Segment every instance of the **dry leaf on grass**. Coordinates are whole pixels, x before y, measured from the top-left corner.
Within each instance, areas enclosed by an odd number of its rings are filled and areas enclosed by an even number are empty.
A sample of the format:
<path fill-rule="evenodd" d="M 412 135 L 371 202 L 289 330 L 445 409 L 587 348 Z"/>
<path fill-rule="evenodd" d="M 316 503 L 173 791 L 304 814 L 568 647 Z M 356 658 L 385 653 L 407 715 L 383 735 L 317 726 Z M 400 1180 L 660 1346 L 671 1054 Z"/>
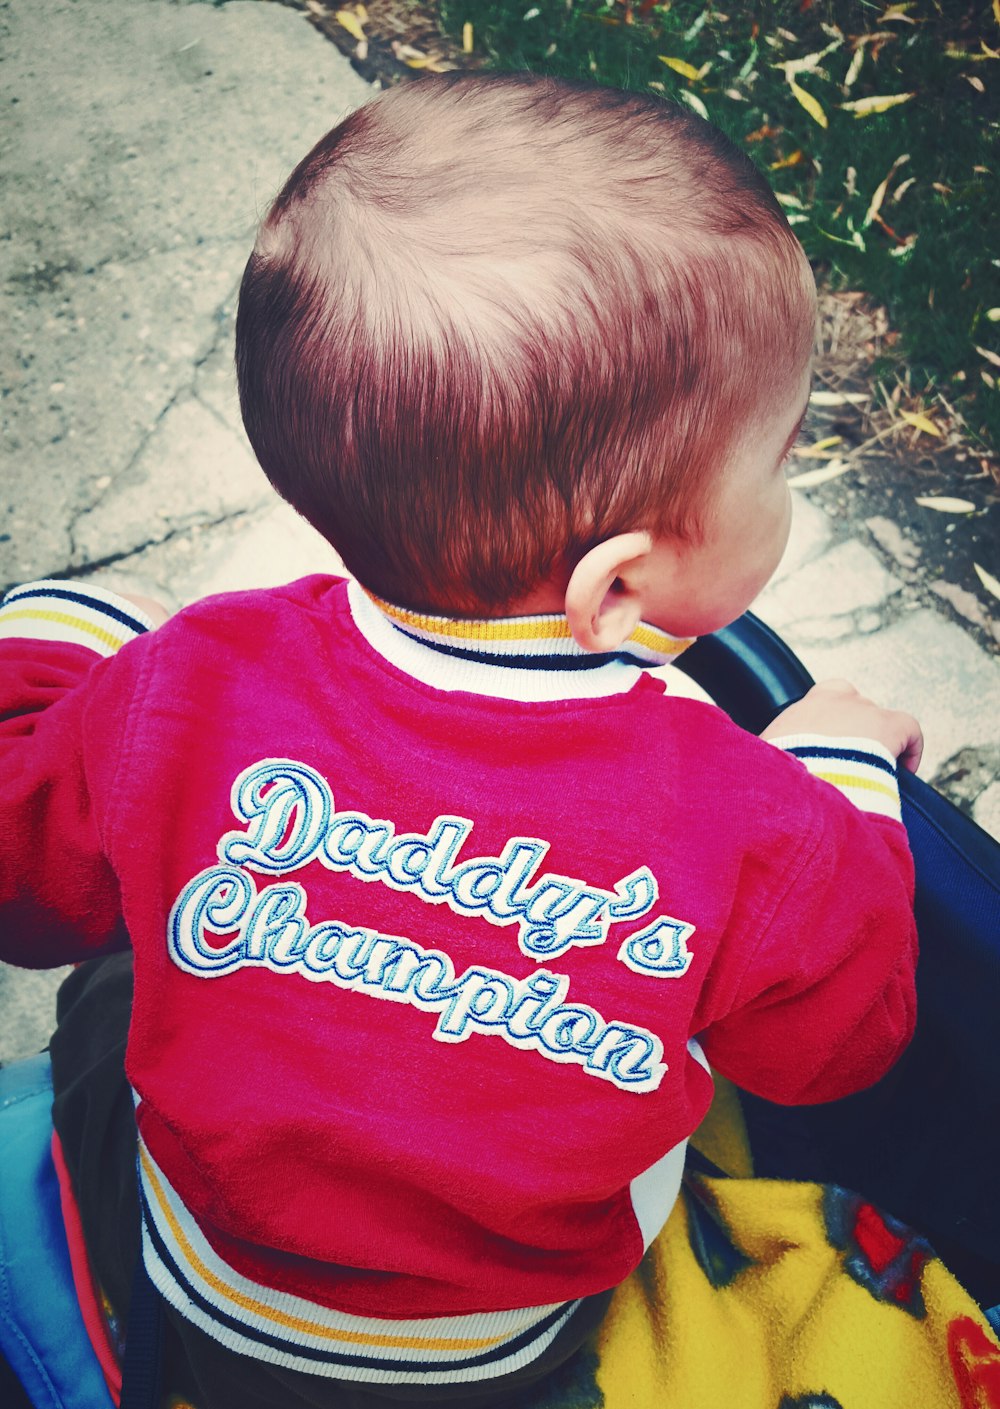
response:
<path fill-rule="evenodd" d="M 927 416 L 905 410 L 899 410 L 900 418 L 920 431 L 941 438 L 942 436 L 941 429 L 931 420 Z"/>
<path fill-rule="evenodd" d="M 873 114 L 881 113 L 910 100 L 914 97 L 914 92 L 895 95 L 873 96 L 840 104 L 841 108 L 847 111 L 853 112 L 855 117 L 859 118 Z"/>
<path fill-rule="evenodd" d="M 698 69 L 685 60 L 667 55 L 658 55 L 659 59 L 666 65 L 674 71 L 690 80 L 697 81 L 704 77 L 711 67 L 711 63 L 707 62 Z"/>
<path fill-rule="evenodd" d="M 846 393 L 823 390 L 812 391 L 809 399 L 811 404 L 822 407 L 837 407 L 847 405 L 858 405 L 866 402 L 869 398 L 867 393 Z"/>
<path fill-rule="evenodd" d="M 367 38 L 359 17 L 353 12 L 342 9 L 337 11 L 335 17 L 342 27 L 347 30 L 359 43 Z"/>
<path fill-rule="evenodd" d="M 914 501 L 923 507 L 934 509 L 940 512 L 963 514 L 975 512 L 977 507 L 973 502 L 966 500 L 948 496 L 917 496 Z"/>
<path fill-rule="evenodd" d="M 821 485 L 839 477 L 852 467 L 849 461 L 837 459 L 825 466 L 792 476 L 787 479 L 788 486 L 795 488 L 806 488 Z"/>
<path fill-rule="evenodd" d="M 795 453 L 796 459 L 807 458 L 829 458 L 832 448 L 841 444 L 843 439 L 840 435 L 834 435 L 822 439 L 806 447 L 799 448 Z"/>
<path fill-rule="evenodd" d="M 806 112 L 825 130 L 828 126 L 828 120 L 824 110 L 816 98 L 795 82 L 790 75 L 788 81 L 790 89 L 793 95 Z"/>
<path fill-rule="evenodd" d="M 994 576 L 981 566 L 978 562 L 974 562 L 973 566 L 981 582 L 994 597 L 1000 599 L 1000 581 Z"/>

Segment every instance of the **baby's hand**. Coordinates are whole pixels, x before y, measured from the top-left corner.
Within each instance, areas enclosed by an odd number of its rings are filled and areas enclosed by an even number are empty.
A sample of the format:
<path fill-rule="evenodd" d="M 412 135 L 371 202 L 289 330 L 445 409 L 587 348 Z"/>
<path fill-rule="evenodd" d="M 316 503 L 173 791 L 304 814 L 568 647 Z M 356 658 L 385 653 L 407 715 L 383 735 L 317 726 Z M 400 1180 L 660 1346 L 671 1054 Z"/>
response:
<path fill-rule="evenodd" d="M 772 739 L 792 734 L 820 734 L 843 738 L 856 737 L 871 739 L 881 744 L 910 771 L 916 772 L 922 755 L 923 737 L 919 722 L 909 713 L 879 707 L 863 696 L 847 680 L 833 679 L 815 684 L 802 699 L 781 712 L 763 732 L 761 738 Z"/>
<path fill-rule="evenodd" d="M 142 595 L 122 592 L 116 592 L 116 595 L 143 611 L 152 621 L 154 629 L 168 620 L 171 615 L 170 611 L 160 602 Z"/>

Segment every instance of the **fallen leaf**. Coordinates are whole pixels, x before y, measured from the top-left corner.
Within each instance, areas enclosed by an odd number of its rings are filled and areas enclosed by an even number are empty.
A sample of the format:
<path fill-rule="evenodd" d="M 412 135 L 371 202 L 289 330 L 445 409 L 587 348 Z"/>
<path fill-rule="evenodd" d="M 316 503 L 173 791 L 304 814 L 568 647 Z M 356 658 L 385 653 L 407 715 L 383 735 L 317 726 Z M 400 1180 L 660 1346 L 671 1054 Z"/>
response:
<path fill-rule="evenodd" d="M 414 47 L 406 43 L 394 42 L 391 46 L 396 57 L 410 67 L 419 69 L 426 68 L 432 61 L 431 56 L 421 52 Z"/>
<path fill-rule="evenodd" d="M 837 478 L 852 467 L 848 461 L 838 459 L 831 462 L 827 465 L 792 476 L 787 479 L 788 486 L 795 488 L 806 488 L 820 485 Z"/>
<path fill-rule="evenodd" d="M 783 61 L 773 66 L 784 71 L 786 77 L 789 81 L 797 74 L 804 72 L 816 72 L 823 58 L 841 46 L 843 42 L 842 33 L 833 42 L 820 51 L 815 52 L 797 59 Z M 785 37 L 795 43 L 795 36 L 788 36 L 787 31 Z"/>
<path fill-rule="evenodd" d="M 362 24 L 356 14 L 351 11 L 343 9 L 336 12 L 336 19 L 356 40 L 360 41 L 366 38 Z"/>
<path fill-rule="evenodd" d="M 704 26 L 708 18 L 709 10 L 705 9 L 682 36 L 685 41 L 689 42 L 693 40 Z"/>
<path fill-rule="evenodd" d="M 804 153 L 799 149 L 797 149 L 790 154 L 771 164 L 769 170 L 779 170 L 795 166 L 801 163 L 804 159 Z"/>
<path fill-rule="evenodd" d="M 466 21 L 463 25 L 463 52 L 470 55 L 473 51 L 473 24 Z"/>
<path fill-rule="evenodd" d="M 850 88 L 857 78 L 863 63 L 864 55 L 864 46 L 859 44 L 853 55 L 851 62 L 844 80 L 844 86 Z"/>
<path fill-rule="evenodd" d="M 703 100 L 690 90 L 682 89 L 679 95 L 682 101 L 704 119 L 709 121 L 709 114 Z"/>
<path fill-rule="evenodd" d="M 659 59 L 670 68 L 682 76 L 694 81 L 702 79 L 710 68 L 711 64 L 707 62 L 699 69 L 685 60 L 670 56 L 658 55 Z"/>
<path fill-rule="evenodd" d="M 976 351 L 989 362 L 995 366 L 1000 367 L 1000 355 L 988 349 L 986 349 L 978 345 L 974 345 Z"/>
<path fill-rule="evenodd" d="M 842 443 L 843 438 L 837 434 L 820 440 L 807 447 L 798 449 L 795 453 L 795 458 L 809 458 L 826 457 L 831 448 Z"/>
<path fill-rule="evenodd" d="M 898 202 L 909 188 L 913 185 L 916 179 L 915 177 L 909 177 L 900 184 L 893 193 L 891 199 L 894 204 Z"/>
<path fill-rule="evenodd" d="M 784 193 L 776 193 L 776 197 L 780 204 L 802 210 L 803 206 L 801 199 L 792 194 Z"/>
<path fill-rule="evenodd" d="M 906 410 L 900 410 L 899 414 L 902 419 L 922 432 L 941 438 L 942 433 L 939 427 L 930 419 L 922 414 L 910 412 Z"/>
<path fill-rule="evenodd" d="M 989 592 L 1000 600 L 1000 581 L 976 562 L 974 562 L 973 566 L 980 580 Z M 994 7 L 996 7 L 1000 0 L 994 0 Z"/>
<path fill-rule="evenodd" d="M 847 404 L 860 404 L 869 399 L 866 393 L 848 393 L 832 392 L 824 390 L 816 390 L 811 393 L 809 399 L 811 404 L 824 407 L 835 407 Z"/>
<path fill-rule="evenodd" d="M 917 496 L 914 501 L 921 506 L 937 510 L 941 512 L 965 514 L 975 512 L 977 506 L 970 501 L 946 496 Z"/>
<path fill-rule="evenodd" d="M 879 213 L 887 191 L 889 183 L 899 166 L 903 164 L 909 160 L 909 155 L 905 154 L 896 158 L 888 173 L 876 189 L 862 223 L 862 229 L 867 228 Z"/>
<path fill-rule="evenodd" d="M 985 86 L 982 80 L 975 75 L 964 75 L 966 80 L 974 89 L 980 93 L 985 93 Z"/>
<path fill-rule="evenodd" d="M 789 77 L 788 82 L 792 94 L 809 115 L 825 130 L 828 126 L 828 120 L 824 111 L 818 100 L 795 82 L 793 78 Z"/>
<path fill-rule="evenodd" d="M 1000 322 L 1000 306 L 986 310 L 985 317 L 992 322 Z"/>
<path fill-rule="evenodd" d="M 910 100 L 914 97 L 914 93 L 880 96 L 874 96 L 840 104 L 842 109 L 853 112 L 857 119 L 872 114 L 881 113 Z"/>

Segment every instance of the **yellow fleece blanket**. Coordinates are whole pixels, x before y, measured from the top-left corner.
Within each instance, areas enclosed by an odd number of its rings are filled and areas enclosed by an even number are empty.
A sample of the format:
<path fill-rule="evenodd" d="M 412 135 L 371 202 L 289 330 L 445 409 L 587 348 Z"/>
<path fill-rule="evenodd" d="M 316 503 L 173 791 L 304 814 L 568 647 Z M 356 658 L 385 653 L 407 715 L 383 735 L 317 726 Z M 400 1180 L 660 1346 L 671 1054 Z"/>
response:
<path fill-rule="evenodd" d="M 530 1404 L 530 1409 L 1000 1409 L 1000 1344 L 979 1308 L 937 1258 L 925 1240 L 860 1198 L 834 1186 L 752 1178 L 736 1095 L 721 1082 L 719 1100 L 693 1143 L 729 1176 L 716 1177 L 688 1170 L 678 1205 L 636 1272 L 618 1289 L 598 1336 Z"/>

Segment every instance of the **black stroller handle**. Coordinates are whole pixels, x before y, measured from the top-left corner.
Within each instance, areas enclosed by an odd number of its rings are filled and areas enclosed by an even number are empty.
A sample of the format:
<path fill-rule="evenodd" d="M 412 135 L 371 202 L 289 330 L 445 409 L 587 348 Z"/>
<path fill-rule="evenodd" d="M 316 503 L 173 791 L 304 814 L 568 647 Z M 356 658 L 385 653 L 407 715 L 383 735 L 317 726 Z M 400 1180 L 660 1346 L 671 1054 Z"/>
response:
<path fill-rule="evenodd" d="M 735 622 L 710 636 L 700 638 L 678 659 L 677 667 L 703 688 L 720 707 L 744 729 L 758 735 L 781 710 L 802 697 L 815 682 L 803 664 L 777 633 L 748 611 Z"/>
<path fill-rule="evenodd" d="M 899 769 L 902 811 L 916 870 L 915 912 L 920 941 L 917 1032 L 910 1047 L 890 1074 L 866 1092 L 821 1107 L 781 1108 L 744 1094 L 743 1101 L 757 1174 L 812 1179 L 857 1189 L 928 1236 L 944 1260 L 985 1307 L 1000 1303 L 1000 1202 L 995 1195 L 1000 1158 L 1000 1083 L 997 1079 L 1000 1002 L 1000 845 L 970 818 L 913 773 Z M 792 650 L 764 623 L 749 612 L 732 625 L 692 645 L 677 664 L 742 727 L 759 734 L 781 710 L 805 694 L 814 681 Z"/>

